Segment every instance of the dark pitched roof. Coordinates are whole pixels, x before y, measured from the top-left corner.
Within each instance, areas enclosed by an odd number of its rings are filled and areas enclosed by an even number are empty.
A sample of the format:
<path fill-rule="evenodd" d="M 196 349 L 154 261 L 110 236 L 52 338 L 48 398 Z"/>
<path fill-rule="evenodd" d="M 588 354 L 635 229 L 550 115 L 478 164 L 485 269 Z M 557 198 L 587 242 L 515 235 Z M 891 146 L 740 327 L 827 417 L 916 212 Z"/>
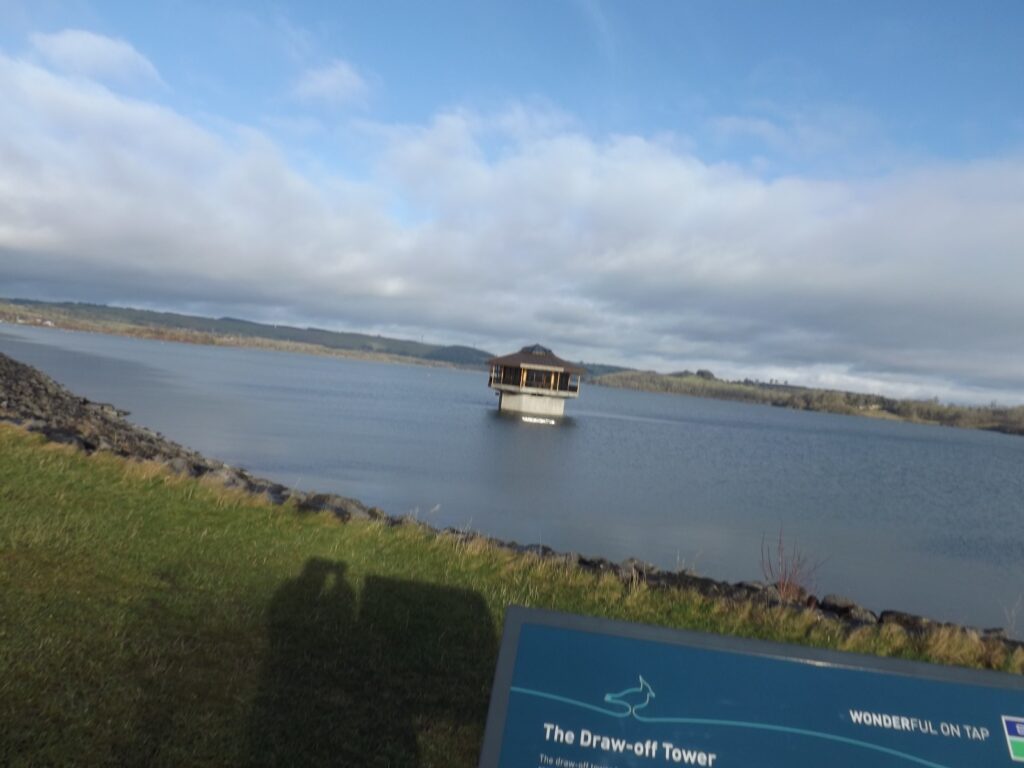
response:
<path fill-rule="evenodd" d="M 561 359 L 554 355 L 551 350 L 538 344 L 523 347 L 519 352 L 505 356 L 492 358 L 488 361 L 490 365 L 499 365 L 508 367 L 539 366 L 562 370 L 566 372 L 580 374 L 586 373 L 586 368 Z"/>

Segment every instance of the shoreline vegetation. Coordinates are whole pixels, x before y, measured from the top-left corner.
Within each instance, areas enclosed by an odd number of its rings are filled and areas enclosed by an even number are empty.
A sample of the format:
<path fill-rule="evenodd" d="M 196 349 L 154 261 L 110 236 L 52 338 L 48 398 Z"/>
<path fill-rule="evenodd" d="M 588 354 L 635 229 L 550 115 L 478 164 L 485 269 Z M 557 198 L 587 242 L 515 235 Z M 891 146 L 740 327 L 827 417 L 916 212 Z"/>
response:
<path fill-rule="evenodd" d="M 56 303 L 0 298 L 0 322 L 49 327 L 204 345 L 256 348 L 305 354 L 326 355 L 382 362 L 474 369 L 484 368 L 492 353 L 470 347 L 432 344 L 361 334 L 262 324 L 230 318 L 214 318 L 78 303 Z M 932 400 L 899 399 L 876 395 L 796 386 L 778 382 L 720 380 L 707 370 L 687 371 L 665 374 L 585 362 L 588 383 L 615 388 L 698 397 L 932 425 L 985 430 L 1024 437 L 1024 406 L 963 406 Z"/>
<path fill-rule="evenodd" d="M 410 518 L 394 518 L 355 500 L 289 489 L 204 457 L 126 421 L 116 408 L 77 397 L 34 368 L 0 355 L 0 498 L 0 720 L 0 764 L 253 764 L 474 766 L 478 757 L 505 606 L 516 604 L 657 625 L 1023 674 L 1024 645 L 997 630 L 979 631 L 890 610 L 877 615 L 839 597 L 817 598 L 792 585 L 717 582 L 686 571 L 664 572 L 636 560 L 619 563 L 493 540 L 467 531 L 436 530 Z"/>
<path fill-rule="evenodd" d="M 913 423 L 992 431 L 1015 435 L 1024 435 L 1024 406 L 1006 407 L 994 404 L 989 406 L 965 406 L 941 403 L 937 399 L 927 400 L 896 399 L 879 395 L 809 388 L 771 382 L 719 380 L 707 371 L 662 374 L 650 371 L 624 371 L 601 375 L 595 382 L 607 386 L 651 392 L 659 392 L 783 407 L 799 410 L 816 411 L 901 421 Z"/>

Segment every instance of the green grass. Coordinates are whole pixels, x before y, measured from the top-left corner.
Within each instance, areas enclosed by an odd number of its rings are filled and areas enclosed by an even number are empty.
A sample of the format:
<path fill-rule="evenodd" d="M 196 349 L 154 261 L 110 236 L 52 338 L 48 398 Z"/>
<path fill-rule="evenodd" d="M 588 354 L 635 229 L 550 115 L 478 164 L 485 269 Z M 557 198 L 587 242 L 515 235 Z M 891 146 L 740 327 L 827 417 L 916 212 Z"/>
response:
<path fill-rule="evenodd" d="M 364 766 L 472 766 L 476 765 L 505 605 L 515 603 L 645 622 L 1017 671 L 1024 665 L 1020 652 L 1012 658 L 978 639 L 949 633 L 915 639 L 895 627 L 846 635 L 837 625 L 776 607 L 719 603 L 694 594 L 665 592 L 452 536 L 438 535 L 415 524 L 341 523 L 324 515 L 308 515 L 168 474 L 158 467 L 49 445 L 13 427 L 0 425 L 0 765 L 201 765 L 298 763 Z"/>

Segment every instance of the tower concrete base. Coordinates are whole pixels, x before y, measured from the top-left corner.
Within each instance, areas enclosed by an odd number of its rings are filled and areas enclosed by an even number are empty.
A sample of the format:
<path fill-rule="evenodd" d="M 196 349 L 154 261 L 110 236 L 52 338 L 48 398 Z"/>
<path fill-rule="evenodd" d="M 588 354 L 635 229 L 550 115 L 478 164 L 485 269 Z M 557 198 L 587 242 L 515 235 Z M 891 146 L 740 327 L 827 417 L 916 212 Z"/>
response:
<path fill-rule="evenodd" d="M 549 397 L 540 395 L 500 392 L 499 410 L 503 412 L 513 412 L 533 415 L 553 417 L 563 417 L 564 411 L 565 399 L 560 397 Z"/>

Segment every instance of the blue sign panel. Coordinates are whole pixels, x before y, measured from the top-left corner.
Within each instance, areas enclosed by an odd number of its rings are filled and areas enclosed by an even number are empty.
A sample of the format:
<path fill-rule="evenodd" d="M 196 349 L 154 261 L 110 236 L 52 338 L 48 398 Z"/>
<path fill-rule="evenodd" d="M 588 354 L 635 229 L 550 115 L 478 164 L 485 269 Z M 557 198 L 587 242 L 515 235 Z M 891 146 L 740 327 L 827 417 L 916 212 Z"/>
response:
<path fill-rule="evenodd" d="M 674 768 L 682 765 L 709 768 L 912 768 L 992 768 L 1024 762 L 1024 678 L 1013 676 L 642 626 L 511 607 L 507 615 L 480 768 Z"/>

